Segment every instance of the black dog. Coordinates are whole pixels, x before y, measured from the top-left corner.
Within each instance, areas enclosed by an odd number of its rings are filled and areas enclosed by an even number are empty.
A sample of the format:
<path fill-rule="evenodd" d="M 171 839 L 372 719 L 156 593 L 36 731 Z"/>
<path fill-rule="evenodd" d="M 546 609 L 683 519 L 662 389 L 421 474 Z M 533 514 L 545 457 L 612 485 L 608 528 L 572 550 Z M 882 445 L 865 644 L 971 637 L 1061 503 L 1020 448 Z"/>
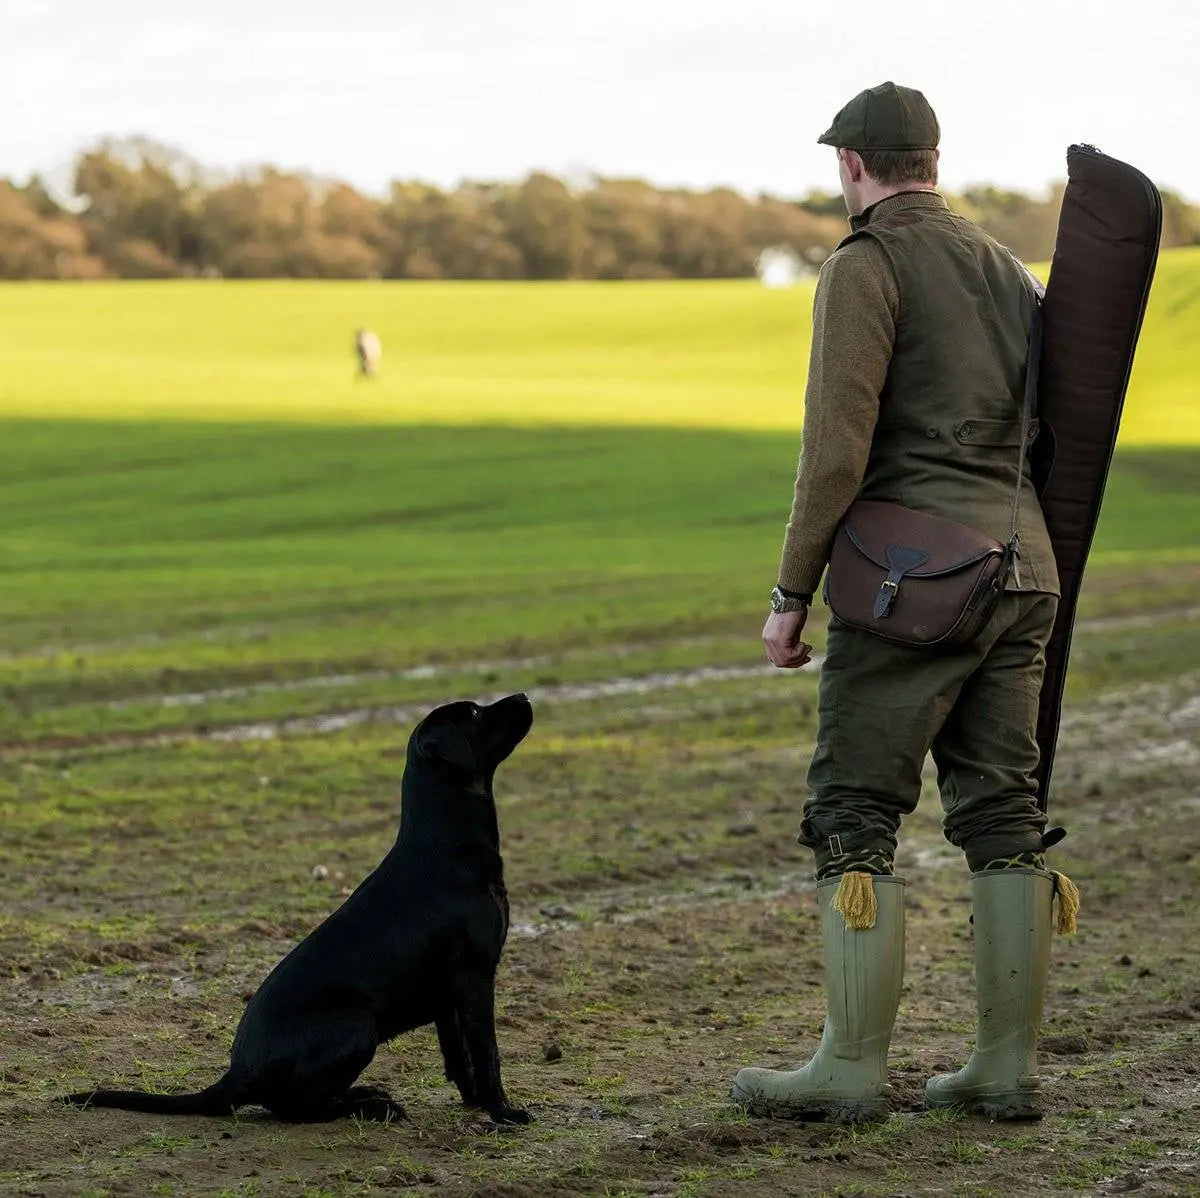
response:
<path fill-rule="evenodd" d="M 484 1108 L 496 1122 L 527 1123 L 531 1116 L 510 1104 L 502 1087 L 494 1024 L 494 980 L 509 921 L 492 784 L 495 769 L 521 742 L 533 723 L 528 697 L 518 693 L 486 707 L 463 701 L 435 709 L 414 731 L 408 743 L 399 834 L 394 847 L 342 906 L 295 947 L 272 971 L 248 1004 L 235 1035 L 230 1068 L 220 1080 L 196 1094 L 158 1095 L 135 1091 L 98 1090 L 65 1096 L 61 1102 L 163 1113 L 220 1115 L 247 1104 L 260 1104 L 285 1121 L 322 1121 L 345 1115 L 384 1119 L 405 1113 L 383 1089 L 353 1085 L 381 1044 L 406 1031 L 434 1021 L 448 1077 L 468 1105 Z"/>

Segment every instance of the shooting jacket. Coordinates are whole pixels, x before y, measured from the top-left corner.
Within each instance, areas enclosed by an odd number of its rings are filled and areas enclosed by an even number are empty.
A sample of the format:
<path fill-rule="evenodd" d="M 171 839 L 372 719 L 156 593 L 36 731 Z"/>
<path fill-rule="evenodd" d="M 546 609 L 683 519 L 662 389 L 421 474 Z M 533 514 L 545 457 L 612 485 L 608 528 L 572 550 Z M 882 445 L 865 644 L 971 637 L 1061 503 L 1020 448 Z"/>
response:
<path fill-rule="evenodd" d="M 817 590 L 838 522 L 855 498 L 886 500 L 972 526 L 1003 543 L 1009 540 L 1032 301 L 1020 268 L 1006 250 L 976 226 L 950 212 L 938 193 L 920 190 L 888 197 L 851 222 L 855 228 L 824 265 L 817 286 L 801 455 L 778 580 L 785 589 L 805 593 Z M 1057 569 L 1043 516 L 1026 466 L 1019 505 L 1020 561 L 1008 589 L 1058 593 Z"/>

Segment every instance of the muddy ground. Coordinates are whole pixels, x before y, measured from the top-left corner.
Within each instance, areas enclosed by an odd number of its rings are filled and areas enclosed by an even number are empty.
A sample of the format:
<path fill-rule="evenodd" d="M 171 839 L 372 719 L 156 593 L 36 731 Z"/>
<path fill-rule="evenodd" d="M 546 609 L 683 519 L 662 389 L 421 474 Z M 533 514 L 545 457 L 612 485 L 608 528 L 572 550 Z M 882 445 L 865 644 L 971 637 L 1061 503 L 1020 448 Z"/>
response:
<path fill-rule="evenodd" d="M 252 1110 L 215 1120 L 60 1108 L 54 1094 L 95 1083 L 195 1089 L 219 1075 L 244 998 L 278 957 L 379 860 L 394 828 L 401 733 L 378 725 L 241 743 L 178 742 L 29 752 L 4 762 L 5 909 L 0 924 L 0 1193 L 16 1195 L 493 1195 L 732 1195 L 1200 1193 L 1200 921 L 1197 888 L 1200 841 L 1200 676 L 1166 657 L 1156 679 L 1075 698 L 1063 733 L 1056 814 L 1071 832 L 1053 859 L 1084 892 L 1079 935 L 1056 941 L 1041 1049 L 1048 1116 L 1039 1124 L 1002 1125 L 920 1111 L 923 1078 L 962 1063 L 974 1025 L 966 872 L 941 835 L 933 791 L 906 826 L 898 869 L 908 880 L 908 967 L 892 1052 L 893 1116 L 885 1125 L 857 1129 L 748 1120 L 727 1102 L 728 1079 L 744 1063 L 791 1066 L 806 1060 L 822 1028 L 823 994 L 817 922 L 806 857 L 793 842 L 812 721 L 813 680 L 734 672 L 693 686 L 601 694 L 541 706 L 534 734 L 497 781 L 514 922 L 499 981 L 499 1032 L 508 1090 L 536 1116 L 531 1128 L 495 1132 L 445 1082 L 431 1029 L 404 1037 L 378 1054 L 364 1080 L 390 1087 L 409 1109 L 404 1122 L 286 1126 Z M 1093 653 L 1146 654 L 1137 628 L 1108 631 Z M 1182 640 L 1195 643 L 1195 613 L 1179 614 Z"/>

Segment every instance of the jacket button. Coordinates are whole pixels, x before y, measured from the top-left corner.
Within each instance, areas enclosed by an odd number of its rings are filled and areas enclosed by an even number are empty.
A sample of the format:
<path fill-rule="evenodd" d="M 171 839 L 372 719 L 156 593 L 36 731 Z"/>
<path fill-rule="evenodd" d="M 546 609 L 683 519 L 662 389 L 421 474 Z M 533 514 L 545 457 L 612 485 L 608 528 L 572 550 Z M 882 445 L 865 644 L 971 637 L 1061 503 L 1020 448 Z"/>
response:
<path fill-rule="evenodd" d="M 973 426 L 970 422 L 965 422 L 960 425 L 959 432 L 961 436 L 970 436 L 973 431 Z"/>
<path fill-rule="evenodd" d="M 934 426 L 928 426 L 925 431 L 926 437 L 930 439 L 937 439 L 940 435 L 939 430 Z"/>

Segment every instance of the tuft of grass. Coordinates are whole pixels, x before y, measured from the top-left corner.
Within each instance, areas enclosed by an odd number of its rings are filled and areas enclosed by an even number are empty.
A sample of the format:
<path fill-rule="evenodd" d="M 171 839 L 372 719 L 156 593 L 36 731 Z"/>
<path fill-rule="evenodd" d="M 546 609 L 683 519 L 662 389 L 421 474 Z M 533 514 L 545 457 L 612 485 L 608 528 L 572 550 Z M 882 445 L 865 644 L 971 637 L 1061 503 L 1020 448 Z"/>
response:
<path fill-rule="evenodd" d="M 973 1164 L 981 1162 L 987 1158 L 987 1154 L 979 1144 L 956 1138 L 950 1142 L 945 1151 L 947 1157 L 952 1161 L 958 1164 Z"/>

